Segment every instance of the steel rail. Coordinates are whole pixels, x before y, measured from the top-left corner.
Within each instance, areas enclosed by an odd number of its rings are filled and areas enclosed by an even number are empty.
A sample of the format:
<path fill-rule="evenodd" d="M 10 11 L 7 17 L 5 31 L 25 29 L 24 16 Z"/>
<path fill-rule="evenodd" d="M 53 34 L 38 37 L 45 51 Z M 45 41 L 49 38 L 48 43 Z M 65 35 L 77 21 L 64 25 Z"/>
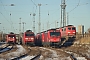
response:
<path fill-rule="evenodd" d="M 10 45 L 5 46 L 5 47 L 0 49 L 0 54 L 7 51 L 10 51 L 14 47 Z M 9 46 L 11 46 L 10 48 Z M 9 47 L 9 48 L 8 47 Z M 7 50 L 6 50 L 7 49 Z"/>

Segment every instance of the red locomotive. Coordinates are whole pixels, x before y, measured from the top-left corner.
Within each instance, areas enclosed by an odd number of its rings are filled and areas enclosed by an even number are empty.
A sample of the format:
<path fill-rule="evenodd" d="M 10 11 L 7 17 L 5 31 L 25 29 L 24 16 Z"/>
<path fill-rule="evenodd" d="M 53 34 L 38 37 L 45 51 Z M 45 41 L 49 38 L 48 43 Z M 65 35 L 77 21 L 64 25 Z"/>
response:
<path fill-rule="evenodd" d="M 9 32 L 11 33 L 6 35 L 6 39 L 7 43 L 14 43 L 15 45 L 16 41 L 16 36 L 13 32 Z"/>
<path fill-rule="evenodd" d="M 61 34 L 59 30 L 53 29 L 49 29 L 49 30 L 42 32 L 41 32 L 39 36 L 40 36 L 38 41 L 38 39 L 37 38 L 38 42 L 41 42 L 43 46 L 54 46 L 52 45 L 57 46 L 55 45 L 59 46 L 61 42 Z"/>
<path fill-rule="evenodd" d="M 23 33 L 22 40 L 22 44 L 29 44 L 34 45 L 35 37 L 34 31 L 33 33 L 31 30 L 27 30 L 27 31 Z"/>
<path fill-rule="evenodd" d="M 60 29 L 62 39 L 63 38 L 67 38 L 65 39 L 71 38 L 75 38 L 76 36 L 76 27 L 72 25 L 67 25 L 69 26 L 61 27 Z"/>
<path fill-rule="evenodd" d="M 64 44 L 65 42 L 66 41 L 70 38 L 75 38 L 76 36 L 76 27 L 72 25 L 67 25 L 69 26 L 65 26 L 60 28 L 50 29 L 46 31 L 36 34 L 36 45 L 38 42 L 39 46 L 40 44 L 44 46 L 51 46 L 55 45 L 59 46 Z M 66 40 L 61 39 L 64 38 Z"/>

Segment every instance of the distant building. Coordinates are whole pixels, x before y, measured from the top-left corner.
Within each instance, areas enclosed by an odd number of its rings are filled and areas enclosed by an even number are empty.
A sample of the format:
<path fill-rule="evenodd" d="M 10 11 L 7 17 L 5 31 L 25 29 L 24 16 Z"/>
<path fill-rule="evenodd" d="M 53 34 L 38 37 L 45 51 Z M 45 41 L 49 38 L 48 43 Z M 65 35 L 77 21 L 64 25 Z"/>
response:
<path fill-rule="evenodd" d="M 84 34 L 84 25 L 79 25 L 78 28 L 78 34 Z"/>

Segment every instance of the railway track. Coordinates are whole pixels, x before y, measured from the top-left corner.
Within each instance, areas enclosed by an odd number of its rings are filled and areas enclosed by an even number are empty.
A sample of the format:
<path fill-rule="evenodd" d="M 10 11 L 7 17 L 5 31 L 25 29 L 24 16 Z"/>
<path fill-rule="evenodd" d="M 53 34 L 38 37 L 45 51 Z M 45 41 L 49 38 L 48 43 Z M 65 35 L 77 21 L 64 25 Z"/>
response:
<path fill-rule="evenodd" d="M 0 42 L 0 45 L 6 44 L 6 42 Z"/>
<path fill-rule="evenodd" d="M 38 54 L 34 57 L 29 60 L 35 60 L 39 59 L 41 55 L 41 51 L 39 51 L 39 54 Z"/>
<path fill-rule="evenodd" d="M 69 50 L 65 49 L 67 50 L 61 49 L 60 50 L 70 55 L 70 58 L 73 60 L 80 60 L 78 59 L 85 60 L 90 60 L 90 58 L 88 58 L 85 54 L 84 56 L 82 51 L 82 53 L 80 52 L 74 51 L 71 49 Z M 75 48 L 74 47 L 74 49 L 75 49 Z"/>
<path fill-rule="evenodd" d="M 8 46 L 10 44 L 4 44 L 0 45 L 0 50 L 2 50 Z"/>
<path fill-rule="evenodd" d="M 12 45 L 7 44 L 5 45 L 0 47 L 0 54 L 7 51 L 11 50 L 13 47 Z"/>
<path fill-rule="evenodd" d="M 69 56 L 71 60 L 77 60 L 73 54 L 69 53 L 66 53 L 69 51 L 65 51 L 61 49 L 57 49 L 55 50 L 59 50 L 59 51 L 64 53 L 64 54 Z"/>
<path fill-rule="evenodd" d="M 50 53 L 50 54 L 46 54 L 49 55 L 49 57 L 45 57 L 45 60 L 47 58 L 54 60 L 56 59 L 56 60 L 80 60 L 81 59 L 81 60 L 90 60 L 90 59 L 89 59 L 81 54 L 78 54 L 78 53 L 77 54 L 75 52 L 71 52 L 71 51 L 65 51 L 66 50 L 60 49 L 60 48 L 51 48 L 50 46 L 49 48 L 42 48 L 46 50 L 50 50 L 48 53 Z M 54 54 L 55 56 L 52 56 Z M 52 53 L 49 52 L 52 52 Z M 51 54 L 51 57 L 50 57 Z M 52 53 L 54 53 L 52 54 Z M 55 52 L 56 52 L 56 53 Z M 44 54 L 45 55 L 45 54 Z"/>
<path fill-rule="evenodd" d="M 90 60 L 90 58 L 89 58 L 81 53 L 72 51 L 68 51 L 70 55 L 76 59 L 76 60 L 80 57 L 84 58 L 82 59 Z M 74 55 L 79 55 L 77 57 Z"/>
<path fill-rule="evenodd" d="M 29 60 L 34 60 L 39 58 L 41 54 L 41 51 L 39 49 L 36 51 L 34 51 L 31 47 L 29 47 L 25 49 L 28 49 L 28 52 L 24 54 L 21 54 L 20 56 L 13 58 L 10 59 L 12 60 L 26 60 L 24 59 Z M 33 52 L 35 53 L 32 53 Z"/>
<path fill-rule="evenodd" d="M 86 60 L 84 59 L 89 60 L 90 60 L 89 58 L 81 53 L 74 51 L 70 49 L 71 50 L 67 50 L 65 47 L 65 49 L 61 48 L 57 48 L 53 47 L 55 48 L 47 47 L 40 47 L 42 48 L 38 47 L 33 47 L 27 46 L 24 48 L 28 51 L 25 53 L 23 53 L 16 57 L 17 56 L 13 56 L 13 57 L 9 59 L 12 60 L 26 60 L 24 59 L 28 60 L 37 60 L 41 58 L 42 55 L 44 57 L 44 55 L 46 55 L 45 58 L 44 59 L 48 60 L 46 59 L 49 58 L 51 59 L 52 58 L 52 60 L 54 59 L 55 60 L 55 59 L 59 60 L 61 60 L 59 59 L 64 60 L 63 58 L 67 58 L 68 57 L 70 58 L 65 60 L 70 60 L 68 59 L 73 60 L 77 60 L 83 58 L 83 60 Z M 6 47 L 8 45 L 5 46 L 4 47 L 4 48 L 3 48 L 1 48 L 2 51 L 5 47 L 6 48 L 9 48 L 7 49 L 12 48 L 13 48 L 13 44 L 11 47 L 9 44 L 8 47 Z M 46 54 L 49 53 L 51 54 Z M 56 54 L 55 56 L 53 55 Z M 42 58 L 41 60 L 43 60 Z M 20 48 L 20 50 L 21 50 L 21 49 Z M 2 53 L 3 53 L 4 52 L 2 52 Z M 55 52 L 56 52 L 56 53 L 55 54 Z M 28 58 L 29 59 L 27 59 L 27 58 Z"/>

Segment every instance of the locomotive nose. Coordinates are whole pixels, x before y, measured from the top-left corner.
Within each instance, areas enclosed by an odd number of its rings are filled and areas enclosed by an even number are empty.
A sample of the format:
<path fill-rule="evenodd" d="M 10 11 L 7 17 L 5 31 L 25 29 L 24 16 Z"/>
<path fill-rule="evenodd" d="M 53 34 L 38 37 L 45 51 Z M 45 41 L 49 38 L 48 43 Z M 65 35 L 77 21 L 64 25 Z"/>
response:
<path fill-rule="evenodd" d="M 52 36 L 50 37 L 52 38 L 57 38 L 59 37 L 54 35 Z"/>
<path fill-rule="evenodd" d="M 51 39 L 52 41 L 56 41 L 60 40 L 60 37 L 56 36 L 52 36 Z"/>

